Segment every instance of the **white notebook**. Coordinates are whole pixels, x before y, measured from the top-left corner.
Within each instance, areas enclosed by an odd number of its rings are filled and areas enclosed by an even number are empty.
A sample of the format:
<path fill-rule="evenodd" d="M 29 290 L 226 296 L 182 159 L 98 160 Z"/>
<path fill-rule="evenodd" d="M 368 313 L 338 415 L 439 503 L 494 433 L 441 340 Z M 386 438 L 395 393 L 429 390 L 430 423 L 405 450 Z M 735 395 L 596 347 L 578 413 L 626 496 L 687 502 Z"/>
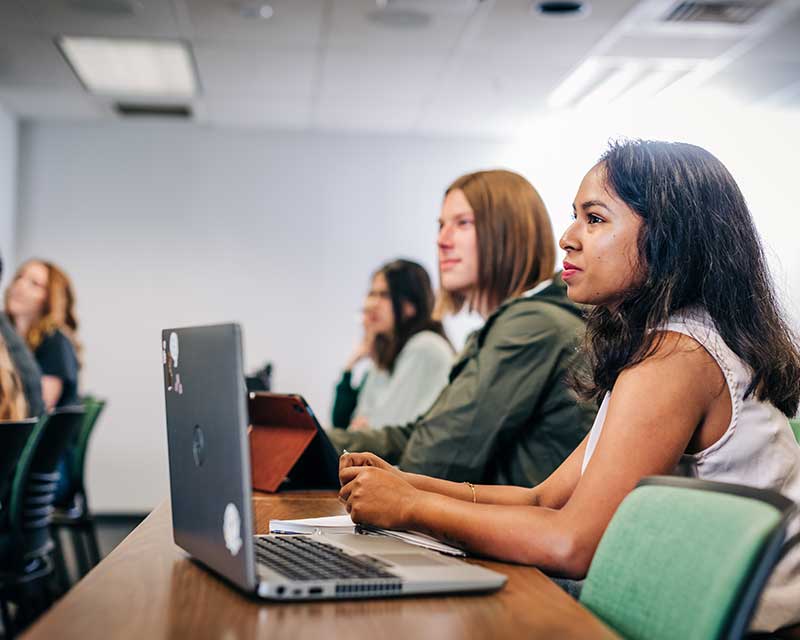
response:
<path fill-rule="evenodd" d="M 465 552 L 455 547 L 450 546 L 422 533 L 397 530 L 392 530 L 369 527 L 360 527 L 354 523 L 349 515 L 336 516 L 290 520 L 270 520 L 269 527 L 271 533 L 306 533 L 311 534 L 319 532 L 334 533 L 354 533 L 358 528 L 369 532 L 396 538 L 413 545 L 422 547 L 449 555 L 458 556 L 466 556 Z"/>

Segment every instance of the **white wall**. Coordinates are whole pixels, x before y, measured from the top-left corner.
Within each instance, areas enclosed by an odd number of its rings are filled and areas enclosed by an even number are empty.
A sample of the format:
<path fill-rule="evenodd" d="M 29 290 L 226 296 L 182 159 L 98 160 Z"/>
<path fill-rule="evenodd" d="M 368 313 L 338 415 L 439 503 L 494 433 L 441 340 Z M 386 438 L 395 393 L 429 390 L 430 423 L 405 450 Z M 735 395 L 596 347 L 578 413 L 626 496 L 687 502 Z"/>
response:
<path fill-rule="evenodd" d="M 236 320 L 244 325 L 247 368 L 257 368 L 266 358 L 276 363 L 275 388 L 304 394 L 320 415 L 329 416 L 332 387 L 357 334 L 356 314 L 371 271 L 384 260 L 403 254 L 434 268 L 436 219 L 443 188 L 461 172 L 501 165 L 520 170 L 541 190 L 559 235 L 569 221 L 570 204 L 581 177 L 596 160 L 608 138 L 623 134 L 698 142 L 718 154 L 741 184 L 769 251 L 770 263 L 794 320 L 800 319 L 800 242 L 794 224 L 794 186 L 800 140 L 797 114 L 767 114 L 751 111 L 664 114 L 655 109 L 638 113 L 574 114 L 543 123 L 512 142 L 465 142 L 405 137 L 223 131 L 184 125 L 122 124 L 23 125 L 20 138 L 18 260 L 40 254 L 63 265 L 76 282 L 85 353 L 82 387 L 110 400 L 89 454 L 89 490 L 96 511 L 148 510 L 167 495 L 167 468 L 159 341 L 162 327 Z"/>
<path fill-rule="evenodd" d="M 6 112 L 0 104 L 0 257 L 9 268 L 14 265 L 15 247 L 15 227 L 17 196 L 18 130 L 15 118 Z M 7 282 L 7 277 L 2 280 Z"/>
<path fill-rule="evenodd" d="M 523 132 L 499 153 L 504 162 L 516 168 L 530 178 L 541 190 L 557 231 L 567 224 L 577 186 L 588 168 L 592 166 L 611 138 L 627 137 L 688 142 L 702 146 L 713 153 L 727 166 L 744 194 L 765 247 L 768 262 L 783 305 L 796 330 L 800 335 L 800 233 L 793 226 L 800 158 L 800 109 L 782 111 L 731 104 L 729 100 L 679 101 L 664 101 L 640 104 L 615 104 L 606 108 L 591 107 L 534 122 L 530 130 Z"/>
<path fill-rule="evenodd" d="M 41 255 L 61 264 L 75 281 L 85 356 L 81 387 L 110 400 L 90 450 L 88 482 L 95 511 L 127 511 L 151 508 L 167 495 L 167 468 L 160 358 L 160 330 L 165 327 L 236 320 L 243 323 L 247 369 L 258 368 L 266 358 L 275 362 L 275 388 L 304 394 L 320 415 L 328 417 L 333 385 L 358 333 L 357 314 L 371 271 L 388 258 L 402 255 L 421 260 L 429 269 L 434 267 L 436 223 L 444 187 L 459 174 L 491 161 L 496 145 L 380 137 L 225 132 L 188 126 L 112 125 L 24 125 L 21 130 L 19 260 Z"/>

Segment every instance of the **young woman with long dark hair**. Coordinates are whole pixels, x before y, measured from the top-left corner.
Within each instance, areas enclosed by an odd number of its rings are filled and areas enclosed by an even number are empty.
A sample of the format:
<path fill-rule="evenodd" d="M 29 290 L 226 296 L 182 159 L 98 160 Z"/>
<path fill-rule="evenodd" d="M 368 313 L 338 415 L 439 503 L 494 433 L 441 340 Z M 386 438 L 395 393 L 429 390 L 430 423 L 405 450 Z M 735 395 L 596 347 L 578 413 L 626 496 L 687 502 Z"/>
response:
<path fill-rule="evenodd" d="M 426 411 L 446 384 L 448 374 L 453 362 L 453 351 L 440 322 L 433 319 L 434 296 L 428 273 L 421 265 L 409 260 L 398 259 L 385 264 L 373 274 L 363 310 L 364 337 L 348 361 L 337 388 L 333 410 L 334 426 L 357 429 L 379 428 L 389 424 L 409 422 Z M 366 378 L 357 389 L 352 386 L 352 369 L 358 361 L 369 358 L 370 364 Z"/>
<path fill-rule="evenodd" d="M 800 395 L 800 355 L 796 340 L 779 311 L 758 236 L 741 192 L 726 168 L 706 150 L 687 144 L 635 141 L 614 144 L 582 181 L 574 205 L 574 220 L 559 242 L 566 255 L 563 274 L 571 300 L 592 305 L 583 349 L 588 367 L 574 372 L 573 383 L 583 396 L 601 403 L 591 432 L 549 479 L 534 488 L 459 484 L 398 471 L 371 453 L 344 454 L 340 461 L 341 496 L 355 522 L 385 527 L 422 530 L 486 556 L 538 566 L 552 574 L 579 580 L 585 576 L 597 546 L 618 505 L 644 475 L 681 474 L 772 489 L 800 502 L 800 451 L 787 420 L 797 412 Z M 771 631 L 800 621 L 800 548 L 795 548 L 779 563 L 768 584 L 753 622 L 753 629 Z M 791 524 L 790 536 L 800 527 L 797 521 Z"/>

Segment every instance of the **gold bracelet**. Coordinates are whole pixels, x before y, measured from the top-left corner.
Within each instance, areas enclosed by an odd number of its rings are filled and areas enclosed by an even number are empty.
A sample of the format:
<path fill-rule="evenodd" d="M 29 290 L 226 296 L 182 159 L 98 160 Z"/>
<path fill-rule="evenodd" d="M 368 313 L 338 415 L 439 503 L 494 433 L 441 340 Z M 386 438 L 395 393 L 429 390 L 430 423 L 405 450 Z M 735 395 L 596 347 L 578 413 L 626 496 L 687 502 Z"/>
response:
<path fill-rule="evenodd" d="M 466 481 L 465 480 L 464 484 L 468 485 L 472 492 L 473 503 L 477 503 L 476 490 L 474 484 L 470 482 Z"/>

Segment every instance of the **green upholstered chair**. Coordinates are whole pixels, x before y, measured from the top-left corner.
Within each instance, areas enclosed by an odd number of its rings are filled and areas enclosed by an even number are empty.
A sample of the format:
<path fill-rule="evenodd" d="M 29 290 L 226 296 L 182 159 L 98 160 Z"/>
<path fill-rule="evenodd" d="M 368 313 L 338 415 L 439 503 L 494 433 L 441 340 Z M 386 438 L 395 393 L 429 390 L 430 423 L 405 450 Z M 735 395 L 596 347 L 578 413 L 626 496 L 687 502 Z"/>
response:
<path fill-rule="evenodd" d="M 746 631 L 759 596 L 775 564 L 792 541 L 784 545 L 787 522 L 797 510 L 797 505 L 778 493 L 730 484 L 675 477 L 654 477 L 642 480 L 620 505 L 598 546 L 580 596 L 580 602 L 625 638 L 646 640 L 740 638 Z"/>
<path fill-rule="evenodd" d="M 789 421 L 792 429 L 797 440 L 800 444 L 800 419 L 793 419 Z"/>

